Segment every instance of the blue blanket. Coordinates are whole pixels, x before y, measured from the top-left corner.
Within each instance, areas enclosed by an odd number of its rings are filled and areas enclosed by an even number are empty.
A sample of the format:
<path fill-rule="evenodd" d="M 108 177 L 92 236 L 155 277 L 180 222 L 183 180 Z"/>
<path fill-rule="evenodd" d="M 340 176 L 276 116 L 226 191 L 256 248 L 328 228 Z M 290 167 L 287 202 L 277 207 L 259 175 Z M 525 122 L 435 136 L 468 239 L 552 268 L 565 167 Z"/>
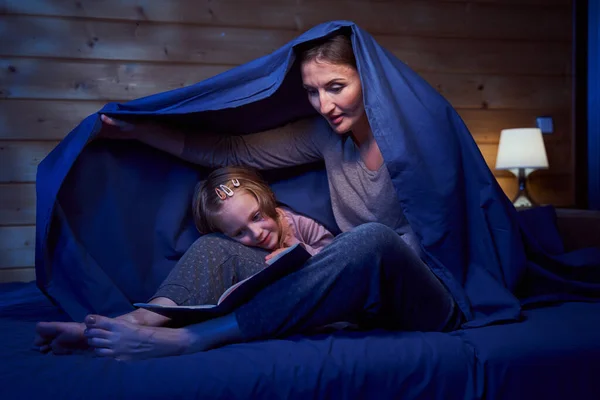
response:
<path fill-rule="evenodd" d="M 565 293 L 586 298 L 598 297 L 600 285 L 586 282 L 590 268 L 575 276 L 570 274 L 569 261 L 548 255 L 533 245 L 527 231 L 521 232 L 516 212 L 493 177 L 466 126 L 449 103 L 426 82 L 352 22 L 338 21 L 316 26 L 273 53 L 192 86 L 120 104 L 107 104 L 100 112 L 124 119 L 145 119 L 170 123 L 173 127 L 231 134 L 244 134 L 272 128 L 293 120 L 315 114 L 302 88 L 294 51 L 297 45 L 342 30 L 350 33 L 364 90 L 365 110 L 398 195 L 398 203 L 419 238 L 427 263 L 451 291 L 467 320 L 464 328 L 520 319 L 522 301 L 514 294 L 518 288 L 520 298 L 562 299 Z M 38 286 L 74 319 L 80 320 L 89 312 L 114 315 L 131 310 L 131 302 L 145 301 L 196 237 L 189 206 L 194 185 L 207 171 L 137 143 L 93 140 L 102 126 L 97 113 L 82 121 L 39 166 L 37 180 L 36 272 Z M 267 173 L 279 200 L 335 230 L 323 164 L 317 164 Z"/>
<path fill-rule="evenodd" d="M 598 362 L 600 358 L 600 304 L 567 303 L 524 311 L 524 321 L 458 331 L 453 333 L 389 332 L 380 330 L 367 332 L 340 332 L 232 345 L 202 353 L 134 362 L 124 362 L 95 357 L 89 352 L 67 356 L 44 354 L 31 350 L 35 322 L 43 320 L 69 320 L 68 316 L 60 313 L 32 284 L 0 284 L 0 395 L 3 400 L 48 398 L 63 399 L 151 398 L 204 399 L 315 399 L 360 398 L 393 399 L 488 399 L 492 400 L 569 399 L 600 399 L 600 383 L 597 378 Z"/>
<path fill-rule="evenodd" d="M 343 399 L 355 398 L 452 399 L 471 399 L 476 389 L 473 366 L 475 362 L 474 350 L 463 344 L 460 338 L 438 333 L 372 331 L 367 333 L 341 332 L 232 345 L 206 352 L 180 356 L 130 362 L 121 362 L 111 359 L 94 357 L 92 352 L 66 356 L 45 355 L 31 349 L 35 321 L 65 319 L 32 284 L 0 284 L 0 396 L 3 400 L 56 399 L 243 399 Z"/>

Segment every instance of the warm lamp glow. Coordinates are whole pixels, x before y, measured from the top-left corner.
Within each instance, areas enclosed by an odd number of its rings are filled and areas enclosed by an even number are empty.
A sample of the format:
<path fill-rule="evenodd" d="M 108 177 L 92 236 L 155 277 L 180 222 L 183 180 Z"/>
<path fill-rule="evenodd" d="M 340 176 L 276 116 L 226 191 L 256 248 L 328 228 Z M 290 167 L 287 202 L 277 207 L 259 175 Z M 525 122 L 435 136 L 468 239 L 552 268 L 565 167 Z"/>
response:
<path fill-rule="evenodd" d="M 541 130 L 537 128 L 518 128 L 516 129 L 506 129 L 501 131 L 500 139 L 496 164 L 496 169 L 506 169 L 523 168 L 534 169 L 548 168 L 548 162 Z"/>
<path fill-rule="evenodd" d="M 524 206 L 529 207 L 535 204 L 528 196 L 526 188 L 526 180 L 528 175 L 534 170 L 548 168 L 548 161 L 541 130 L 537 128 L 519 128 L 515 129 L 506 129 L 501 131 L 501 133 L 496 162 L 496 169 L 503 170 L 509 170 L 515 174 L 519 180 L 519 192 L 513 202 L 514 205 L 518 207 Z"/>

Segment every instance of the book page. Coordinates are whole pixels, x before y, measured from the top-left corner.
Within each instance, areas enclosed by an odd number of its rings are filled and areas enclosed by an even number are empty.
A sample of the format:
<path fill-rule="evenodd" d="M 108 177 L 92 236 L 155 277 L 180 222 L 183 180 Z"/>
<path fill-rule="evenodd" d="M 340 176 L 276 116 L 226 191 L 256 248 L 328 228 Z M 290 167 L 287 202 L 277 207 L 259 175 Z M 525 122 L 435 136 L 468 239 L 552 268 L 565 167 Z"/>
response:
<path fill-rule="evenodd" d="M 238 282 L 227 289 L 221 296 L 218 300 L 217 305 L 222 303 L 224 299 L 242 284 L 250 279 L 257 274 L 261 272 L 260 271 L 243 280 Z M 292 246 L 285 249 L 272 258 L 266 261 L 266 265 L 270 266 L 289 253 L 297 246 L 301 246 L 301 244 L 296 244 Z"/>
<path fill-rule="evenodd" d="M 217 305 L 222 303 L 225 298 L 235 290 L 235 289 L 255 275 L 253 275 L 243 280 L 238 282 L 227 289 L 221 296 L 218 300 Z"/>

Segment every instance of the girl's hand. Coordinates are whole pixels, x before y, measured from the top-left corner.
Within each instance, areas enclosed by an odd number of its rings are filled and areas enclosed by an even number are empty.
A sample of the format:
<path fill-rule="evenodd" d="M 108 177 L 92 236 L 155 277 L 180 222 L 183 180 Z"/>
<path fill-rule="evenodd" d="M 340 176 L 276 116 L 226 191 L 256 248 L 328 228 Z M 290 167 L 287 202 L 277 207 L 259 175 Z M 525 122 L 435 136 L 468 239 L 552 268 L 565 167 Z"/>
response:
<path fill-rule="evenodd" d="M 283 251 L 289 247 L 282 247 L 265 256 L 265 261 L 267 261 L 274 257 L 278 254 L 282 252 Z"/>
<path fill-rule="evenodd" d="M 136 139 L 136 125 L 117 119 L 109 117 L 101 113 L 101 119 L 103 123 L 102 129 L 99 136 L 103 138 L 118 139 Z"/>

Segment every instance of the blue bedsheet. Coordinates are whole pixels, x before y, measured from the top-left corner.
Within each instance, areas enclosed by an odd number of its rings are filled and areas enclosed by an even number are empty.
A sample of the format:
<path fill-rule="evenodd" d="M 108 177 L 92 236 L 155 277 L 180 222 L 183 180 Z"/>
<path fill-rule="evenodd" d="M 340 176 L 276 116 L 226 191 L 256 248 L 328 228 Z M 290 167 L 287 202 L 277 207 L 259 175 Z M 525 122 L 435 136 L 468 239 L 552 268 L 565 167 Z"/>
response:
<path fill-rule="evenodd" d="M 473 351 L 458 338 L 440 333 L 393 333 L 382 331 L 363 333 L 342 332 L 234 345 L 198 354 L 134 362 L 126 362 L 97 358 L 88 353 L 68 356 L 43 355 L 30 349 L 36 321 L 64 318 L 39 292 L 33 283 L 0 285 L 0 397 L 4 400 L 46 398 L 61 399 L 156 398 L 289 399 L 334 398 L 419 398 L 469 399 L 474 390 L 473 366 L 475 362 Z"/>
<path fill-rule="evenodd" d="M 574 399 L 600 399 L 600 304 L 571 302 L 524 311 L 526 320 L 522 323 L 492 326 L 457 332 L 464 342 L 475 349 L 477 358 L 477 374 L 480 381 L 478 387 L 486 389 L 486 400 Z"/>
<path fill-rule="evenodd" d="M 448 334 L 438 333 L 344 332 L 234 345 L 204 353 L 136 362 L 121 362 L 93 357 L 90 353 L 67 356 L 43 355 L 30 349 L 36 320 L 68 320 L 32 284 L 0 284 L 0 396 L 3 400 L 45 398 L 68 399 L 147 398 L 300 399 L 320 398 L 487 399 L 600 399 L 600 303 L 565 303 L 526 311 L 522 322 L 471 329 Z"/>

